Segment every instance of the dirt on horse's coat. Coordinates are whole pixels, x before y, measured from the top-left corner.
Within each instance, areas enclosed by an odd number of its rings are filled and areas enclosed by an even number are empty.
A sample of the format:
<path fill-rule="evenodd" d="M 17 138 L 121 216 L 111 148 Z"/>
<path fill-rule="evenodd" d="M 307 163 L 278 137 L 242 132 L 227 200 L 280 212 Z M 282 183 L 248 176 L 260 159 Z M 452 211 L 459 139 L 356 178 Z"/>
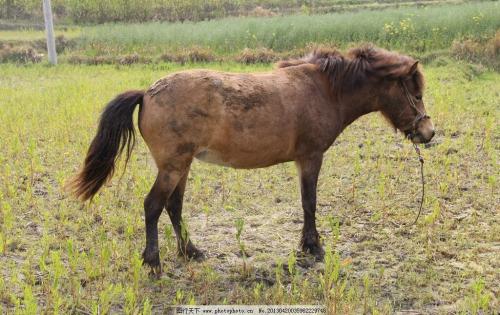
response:
<path fill-rule="evenodd" d="M 302 249 L 321 258 L 323 251 L 315 223 L 317 181 L 324 153 L 342 131 L 358 117 L 379 110 L 394 127 L 400 130 L 415 143 L 430 141 L 434 134 L 432 122 L 426 114 L 422 98 L 424 81 L 417 62 L 410 57 L 368 46 L 350 50 L 346 55 L 334 50 L 315 51 L 302 59 L 281 62 L 275 70 L 265 73 L 246 74 L 201 70 L 192 70 L 175 73 L 158 80 L 146 91 L 130 91 L 117 96 L 104 110 L 96 136 L 92 142 L 82 170 L 72 183 L 73 191 L 83 199 L 90 199 L 113 174 L 115 162 L 121 152 L 126 149 L 128 159 L 135 140 L 132 118 L 136 105 L 140 105 L 139 129 L 158 167 L 158 174 L 154 185 L 145 200 L 146 246 L 143 254 L 144 262 L 152 266 L 155 271 L 160 271 L 157 223 L 164 207 L 170 217 L 177 236 L 179 252 L 187 257 L 200 258 L 202 254 L 181 231 L 182 200 L 190 165 L 194 158 L 211 163 L 238 168 L 254 168 L 265 167 L 288 161 L 295 161 L 299 170 L 304 220 L 301 242 Z"/>
<path fill-rule="evenodd" d="M 326 150 L 333 140 L 331 136 L 337 127 L 334 121 L 334 113 L 329 113 L 331 119 L 318 120 L 314 114 L 323 106 L 327 106 L 326 95 L 322 95 L 316 81 L 308 76 L 314 76 L 313 67 L 309 65 L 309 69 L 301 69 L 289 68 L 261 74 L 236 74 L 199 70 L 186 71 L 168 76 L 158 81 L 144 96 L 144 103 L 149 105 L 142 107 L 139 127 L 158 164 L 173 158 L 172 154 L 178 153 L 185 144 L 183 138 L 191 144 L 192 154 L 186 154 L 185 158 L 189 160 L 193 157 L 215 161 L 219 164 L 239 168 L 252 168 L 269 166 L 281 162 L 293 160 L 297 154 L 302 155 L 309 151 L 308 146 L 320 144 Z M 183 87 L 172 93 L 170 87 Z M 297 141 L 297 136 L 308 139 Z M 327 81 L 322 80 L 321 84 L 328 85 Z"/>

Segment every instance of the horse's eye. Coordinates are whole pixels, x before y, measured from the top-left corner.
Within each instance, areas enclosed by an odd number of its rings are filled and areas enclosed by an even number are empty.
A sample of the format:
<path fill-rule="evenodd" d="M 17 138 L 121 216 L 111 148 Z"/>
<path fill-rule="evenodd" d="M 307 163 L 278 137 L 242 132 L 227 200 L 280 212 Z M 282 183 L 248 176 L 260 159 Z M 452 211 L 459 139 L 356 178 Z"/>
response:
<path fill-rule="evenodd" d="M 421 101 L 422 99 L 422 95 L 417 95 L 415 96 L 416 100 Z"/>

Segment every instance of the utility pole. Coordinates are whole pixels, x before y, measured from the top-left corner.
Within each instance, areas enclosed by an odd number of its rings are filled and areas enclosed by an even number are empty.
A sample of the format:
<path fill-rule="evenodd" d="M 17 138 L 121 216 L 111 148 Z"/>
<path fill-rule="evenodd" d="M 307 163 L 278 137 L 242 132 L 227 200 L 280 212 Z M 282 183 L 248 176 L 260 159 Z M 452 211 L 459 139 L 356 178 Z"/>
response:
<path fill-rule="evenodd" d="M 13 4 L 13 0 L 7 0 L 5 1 L 6 13 L 6 18 L 9 19 L 15 20 L 16 18 L 12 16 L 11 15 Z"/>
<path fill-rule="evenodd" d="M 53 25 L 53 19 L 51 5 L 51 0 L 43 0 L 43 8 L 45 24 L 47 47 L 49 62 L 53 65 L 57 65 L 57 57 L 55 45 L 55 41 Z"/>

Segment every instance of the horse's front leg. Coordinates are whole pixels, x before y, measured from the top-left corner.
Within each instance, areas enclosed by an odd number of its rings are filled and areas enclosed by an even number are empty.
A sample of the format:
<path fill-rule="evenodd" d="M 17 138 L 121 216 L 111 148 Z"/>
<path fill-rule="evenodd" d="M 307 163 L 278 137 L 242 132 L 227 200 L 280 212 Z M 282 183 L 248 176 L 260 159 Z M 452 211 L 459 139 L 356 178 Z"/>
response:
<path fill-rule="evenodd" d="M 317 260 L 322 260 L 324 253 L 321 243 L 319 233 L 317 232 L 315 220 L 316 204 L 316 194 L 318 178 L 322 163 L 323 154 L 318 154 L 303 159 L 297 160 L 296 163 L 299 171 L 301 192 L 301 197 L 304 214 L 304 223 L 302 233 L 301 243 L 300 244 L 303 251 L 314 255 Z"/>

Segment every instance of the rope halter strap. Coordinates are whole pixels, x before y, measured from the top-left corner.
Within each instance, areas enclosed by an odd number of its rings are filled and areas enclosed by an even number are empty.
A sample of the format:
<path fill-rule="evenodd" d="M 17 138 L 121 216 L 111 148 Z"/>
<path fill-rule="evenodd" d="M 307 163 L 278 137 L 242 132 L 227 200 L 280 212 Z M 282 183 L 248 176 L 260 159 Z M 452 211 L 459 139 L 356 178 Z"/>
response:
<path fill-rule="evenodd" d="M 409 91 L 408 88 L 403 80 L 400 80 L 399 82 L 406 97 L 410 105 L 413 109 L 415 111 L 416 115 L 415 119 L 413 123 L 413 129 L 415 132 L 417 128 L 420 121 L 427 119 L 430 119 L 430 116 L 420 110 L 413 99 L 413 97 Z"/>

